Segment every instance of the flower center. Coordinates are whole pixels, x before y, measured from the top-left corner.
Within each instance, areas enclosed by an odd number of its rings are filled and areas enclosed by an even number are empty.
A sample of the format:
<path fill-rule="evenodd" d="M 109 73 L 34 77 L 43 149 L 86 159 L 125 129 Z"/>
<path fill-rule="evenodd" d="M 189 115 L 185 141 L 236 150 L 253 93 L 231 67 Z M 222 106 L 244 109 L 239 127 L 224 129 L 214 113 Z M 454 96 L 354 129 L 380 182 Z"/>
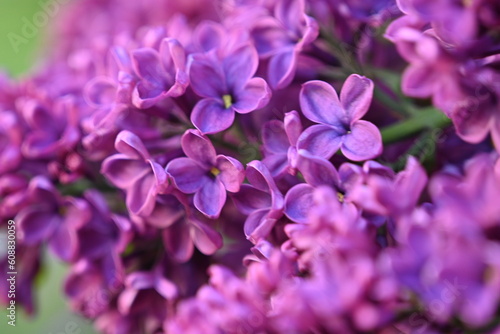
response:
<path fill-rule="evenodd" d="M 343 203 L 344 201 L 344 197 L 345 197 L 343 193 L 339 192 L 337 192 L 337 197 L 339 201 L 339 202 Z"/>
<path fill-rule="evenodd" d="M 213 166 L 210 170 L 210 173 L 214 176 L 218 176 L 221 172 L 218 168 L 214 167 Z"/>
<path fill-rule="evenodd" d="M 231 106 L 233 101 L 232 100 L 232 96 L 230 94 L 226 94 L 222 96 L 222 97 L 224 104 L 225 108 L 227 109 Z"/>

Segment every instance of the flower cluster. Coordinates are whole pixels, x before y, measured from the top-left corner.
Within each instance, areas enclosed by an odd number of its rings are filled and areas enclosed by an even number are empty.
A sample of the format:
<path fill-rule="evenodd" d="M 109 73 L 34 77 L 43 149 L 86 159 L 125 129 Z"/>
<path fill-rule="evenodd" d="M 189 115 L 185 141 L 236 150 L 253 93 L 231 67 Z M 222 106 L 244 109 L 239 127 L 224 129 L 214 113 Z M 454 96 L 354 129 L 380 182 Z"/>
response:
<path fill-rule="evenodd" d="M 54 26 L 56 41 L 42 68 L 21 80 L 0 76 L 0 232 L 12 218 L 18 226 L 17 304 L 34 313 L 35 281 L 44 263 L 44 249 L 69 266 L 63 291 L 73 311 L 93 321 L 96 329 L 105 334 L 170 333 L 498 333 L 500 300 L 500 89 L 499 50 L 500 9 L 495 1 L 401 0 L 340 1 L 318 0 L 79 0 L 69 3 Z M 1 276 L 9 272 L 7 258 L 0 257 Z M 9 303 L 4 285 L 0 285 L 0 303 Z"/>

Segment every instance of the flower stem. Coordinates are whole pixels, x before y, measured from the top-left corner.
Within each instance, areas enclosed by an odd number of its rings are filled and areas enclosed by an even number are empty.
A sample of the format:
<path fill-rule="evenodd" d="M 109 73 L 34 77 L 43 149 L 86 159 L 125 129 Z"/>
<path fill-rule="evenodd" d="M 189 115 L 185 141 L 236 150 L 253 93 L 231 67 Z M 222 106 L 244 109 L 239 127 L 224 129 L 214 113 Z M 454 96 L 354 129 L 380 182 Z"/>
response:
<path fill-rule="evenodd" d="M 382 128 L 381 130 L 383 142 L 385 144 L 393 143 L 419 133 L 423 130 L 428 129 L 444 128 L 452 124 L 449 118 L 439 110 L 432 107 L 428 108 L 422 109 L 414 116 L 410 118 L 392 125 Z"/>

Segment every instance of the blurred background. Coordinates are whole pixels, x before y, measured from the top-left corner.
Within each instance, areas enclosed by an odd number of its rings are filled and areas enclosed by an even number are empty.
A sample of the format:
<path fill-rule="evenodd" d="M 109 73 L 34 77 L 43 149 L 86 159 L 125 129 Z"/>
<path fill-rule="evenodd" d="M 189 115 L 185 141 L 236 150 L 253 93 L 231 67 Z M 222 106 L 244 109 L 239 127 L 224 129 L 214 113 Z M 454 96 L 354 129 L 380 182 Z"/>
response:
<path fill-rule="evenodd" d="M 0 70 L 5 71 L 12 76 L 19 77 L 28 72 L 33 68 L 43 53 L 44 41 L 44 31 L 49 27 L 55 16 L 49 15 L 47 3 L 54 0 L 0 0 Z M 28 317 L 22 309 L 17 309 L 16 328 L 7 324 L 7 309 L 3 308 L 0 324 L 0 333 L 5 334 L 96 334 L 89 321 L 71 313 L 67 305 L 62 291 L 66 266 L 45 253 L 45 268 L 36 282 L 35 291 L 36 302 L 38 313 L 33 317 Z M 5 238 L 0 238 L 0 255 L 7 250 Z M 61 4 L 66 1 L 60 0 Z M 43 18 L 47 18 L 46 23 Z"/>

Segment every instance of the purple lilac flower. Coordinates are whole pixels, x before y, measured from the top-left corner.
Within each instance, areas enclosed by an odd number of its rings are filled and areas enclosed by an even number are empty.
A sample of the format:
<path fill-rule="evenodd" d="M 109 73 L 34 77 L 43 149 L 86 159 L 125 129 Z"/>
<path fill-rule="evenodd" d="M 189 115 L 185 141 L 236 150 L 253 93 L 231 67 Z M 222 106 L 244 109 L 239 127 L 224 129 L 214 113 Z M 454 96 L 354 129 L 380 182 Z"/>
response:
<path fill-rule="evenodd" d="M 127 195 L 127 207 L 133 215 L 145 216 L 150 215 L 154 208 L 156 197 L 159 193 L 166 191 L 168 184 L 167 176 L 164 170 L 150 155 L 140 138 L 128 131 L 123 131 L 116 137 L 115 146 L 116 150 L 121 153 L 112 156 L 103 161 L 101 172 L 116 186 L 126 191 Z"/>
<path fill-rule="evenodd" d="M 139 108 L 144 109 L 152 106 L 159 101 L 167 97 L 175 97 L 183 94 L 188 84 L 188 77 L 185 68 L 186 56 L 183 48 L 177 40 L 170 38 L 166 38 L 160 43 L 159 51 L 149 48 L 143 48 L 132 51 L 133 65 L 139 79 L 132 94 L 132 100 L 135 106 Z"/>
<path fill-rule="evenodd" d="M 315 20 L 311 17 L 305 14 L 305 0 L 278 0 L 274 8 L 274 17 L 269 16 L 259 19 L 252 30 L 252 36 L 260 56 L 264 58 L 270 57 L 268 69 L 268 76 L 270 85 L 275 89 L 280 89 L 289 85 L 292 81 L 295 75 L 299 55 L 305 47 L 312 43 L 317 37 L 319 33 L 319 29 Z"/>
<path fill-rule="evenodd" d="M 25 207 L 17 214 L 15 219 L 19 225 L 19 237 L 23 244 L 30 246 L 34 246 L 47 241 L 52 252 L 61 259 L 67 261 L 74 259 L 77 247 L 77 238 L 75 230 L 80 226 L 85 223 L 85 217 L 77 215 L 73 215 L 73 211 L 85 205 L 84 201 L 74 198 L 62 198 L 49 180 L 41 176 L 37 176 L 31 180 L 27 190 L 28 194 L 27 199 L 31 205 Z"/>
<path fill-rule="evenodd" d="M 234 202 L 239 211 L 248 216 L 244 225 L 244 232 L 246 236 L 251 242 L 255 244 L 270 233 L 278 219 L 282 217 L 283 213 L 283 196 L 277 187 L 269 171 L 261 161 L 252 161 L 247 165 L 246 176 L 250 183 L 242 185 L 240 191 L 232 196 Z"/>
<path fill-rule="evenodd" d="M 282 176 L 287 173 L 295 174 L 297 162 L 297 150 L 296 146 L 297 140 L 302 130 L 302 126 L 297 111 L 292 111 L 285 114 L 284 121 L 272 120 L 264 124 L 262 131 L 263 150 L 266 156 L 262 161 L 271 172 L 274 177 Z"/>
<path fill-rule="evenodd" d="M 341 92 L 340 101 L 334 88 L 323 81 L 309 81 L 303 85 L 300 95 L 300 101 L 303 114 L 310 120 L 319 124 L 307 128 L 298 139 L 297 147 L 309 151 L 313 154 L 329 159 L 339 148 L 346 157 L 356 161 L 365 160 L 378 156 L 382 151 L 382 142 L 379 130 L 371 123 L 360 119 L 368 111 L 373 93 L 373 84 L 371 80 L 358 75 L 351 75 L 346 81 Z"/>
<path fill-rule="evenodd" d="M 197 209 L 208 217 L 213 218 L 218 217 L 226 201 L 226 191 L 233 192 L 238 192 L 243 181 L 244 177 L 244 172 L 243 167 L 240 162 L 231 157 L 223 155 L 216 155 L 216 151 L 209 139 L 196 130 L 187 130 L 182 137 L 182 148 L 187 157 L 179 158 L 173 160 L 166 166 L 166 171 L 172 178 L 175 186 L 181 191 L 188 194 L 194 193 L 194 204 Z"/>
<path fill-rule="evenodd" d="M 204 54 L 195 54 L 191 55 L 188 63 L 191 86 L 195 93 L 202 98 L 193 109 L 191 116 L 191 122 L 204 134 L 217 133 L 230 127 L 234 123 L 235 113 L 245 114 L 265 106 L 269 101 L 271 94 L 266 82 L 262 78 L 254 77 L 258 64 L 258 56 L 254 48 L 250 45 L 244 45 L 231 52 L 221 60 L 216 54 L 215 50 Z"/>

